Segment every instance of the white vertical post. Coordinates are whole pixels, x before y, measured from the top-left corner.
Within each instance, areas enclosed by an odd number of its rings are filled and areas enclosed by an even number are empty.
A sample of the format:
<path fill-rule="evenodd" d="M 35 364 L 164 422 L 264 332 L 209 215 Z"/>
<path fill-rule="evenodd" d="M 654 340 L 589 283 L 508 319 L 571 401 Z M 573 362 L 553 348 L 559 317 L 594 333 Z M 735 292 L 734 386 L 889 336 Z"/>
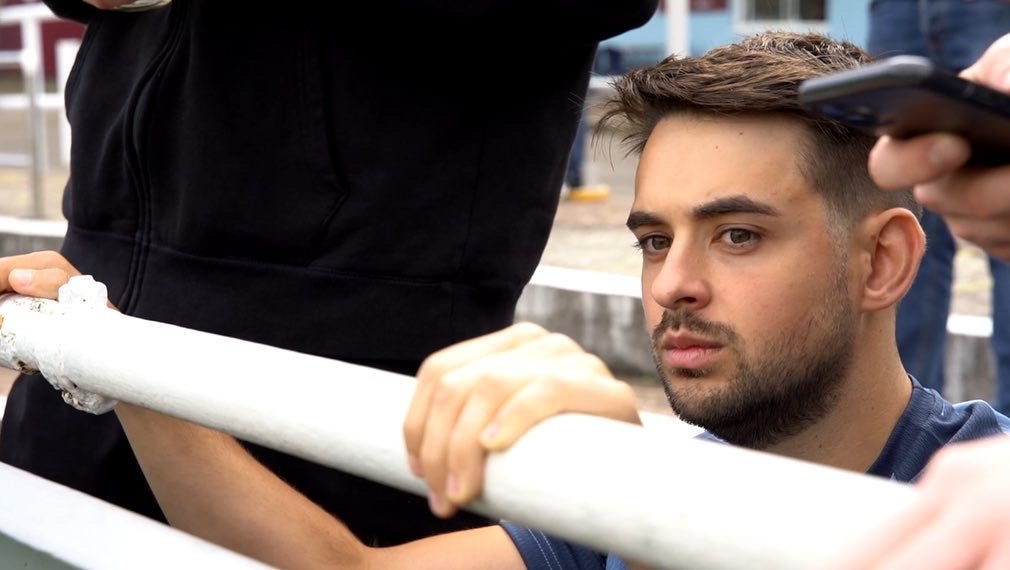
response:
<path fill-rule="evenodd" d="M 690 44 L 689 39 L 689 0 L 665 0 L 666 20 L 666 54 L 677 54 L 683 56 L 689 55 Z"/>
<path fill-rule="evenodd" d="M 44 218 L 44 174 L 47 170 L 45 123 L 44 113 L 41 106 L 41 97 L 44 91 L 44 80 L 42 58 L 41 22 L 35 17 L 25 17 L 20 23 L 22 47 L 21 63 L 24 85 L 28 98 L 28 113 L 30 128 L 32 165 L 30 174 L 32 191 L 32 215 L 38 218 Z"/>
<path fill-rule="evenodd" d="M 61 101 L 65 101 L 65 89 L 68 78 L 80 46 L 80 41 L 76 39 L 62 39 L 56 43 L 56 56 L 57 90 Z M 71 130 L 65 110 L 60 114 L 59 122 L 58 141 L 60 159 L 63 166 L 69 166 L 70 161 Z"/>

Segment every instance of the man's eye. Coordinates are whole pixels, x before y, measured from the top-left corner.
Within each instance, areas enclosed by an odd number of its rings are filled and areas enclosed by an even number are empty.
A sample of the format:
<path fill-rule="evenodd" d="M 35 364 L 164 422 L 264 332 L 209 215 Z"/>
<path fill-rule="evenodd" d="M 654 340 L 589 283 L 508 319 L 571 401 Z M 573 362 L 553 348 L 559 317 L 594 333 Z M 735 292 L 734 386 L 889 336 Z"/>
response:
<path fill-rule="evenodd" d="M 738 246 L 747 245 L 758 240 L 759 236 L 754 232 L 749 230 L 737 228 L 725 230 L 721 235 L 722 241 L 731 246 Z"/>
<path fill-rule="evenodd" d="M 646 236 L 638 240 L 636 247 L 646 253 L 656 252 L 656 251 L 668 249 L 672 242 L 671 238 L 665 236 L 654 235 L 650 236 Z"/>

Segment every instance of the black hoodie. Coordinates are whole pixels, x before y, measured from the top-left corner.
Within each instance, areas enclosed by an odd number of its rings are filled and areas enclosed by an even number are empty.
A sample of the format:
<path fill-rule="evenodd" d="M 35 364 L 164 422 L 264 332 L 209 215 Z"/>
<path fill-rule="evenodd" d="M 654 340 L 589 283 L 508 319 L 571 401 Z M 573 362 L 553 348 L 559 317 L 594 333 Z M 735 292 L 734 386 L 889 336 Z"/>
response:
<path fill-rule="evenodd" d="M 270 4 L 220 0 L 175 0 L 166 7 L 144 12 L 99 11 L 76 0 L 48 0 L 53 11 L 88 25 L 67 89 L 67 111 L 72 129 L 71 173 L 62 206 L 69 225 L 62 252 L 81 271 L 107 284 L 111 301 L 125 314 L 410 374 L 427 354 L 452 343 L 510 324 L 516 300 L 538 262 L 549 233 L 597 42 L 643 23 L 655 12 L 656 0 L 414 1 Z M 0 438 L 1 460 L 150 516 L 162 518 L 113 415 L 95 418 L 69 408 L 44 381 L 30 378 L 16 383 L 8 401 Z M 396 542 L 477 522 L 466 517 L 444 525 L 429 515 L 422 499 L 259 448 L 256 455 L 318 503 L 335 513 L 367 542 Z M 284 371 L 277 371 L 277 390 L 284 390 Z"/>

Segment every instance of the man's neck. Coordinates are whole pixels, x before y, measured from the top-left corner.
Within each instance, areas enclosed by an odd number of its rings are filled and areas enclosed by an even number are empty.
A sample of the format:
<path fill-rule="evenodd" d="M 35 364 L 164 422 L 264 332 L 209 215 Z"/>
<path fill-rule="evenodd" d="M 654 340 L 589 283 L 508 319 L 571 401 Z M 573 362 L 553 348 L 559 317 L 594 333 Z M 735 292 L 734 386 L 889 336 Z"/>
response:
<path fill-rule="evenodd" d="M 911 382 L 895 353 L 895 358 L 888 358 L 885 363 L 857 362 L 841 387 L 837 404 L 823 419 L 799 434 L 765 450 L 769 452 L 859 472 L 866 472 L 878 457 L 909 402 L 911 395 Z"/>

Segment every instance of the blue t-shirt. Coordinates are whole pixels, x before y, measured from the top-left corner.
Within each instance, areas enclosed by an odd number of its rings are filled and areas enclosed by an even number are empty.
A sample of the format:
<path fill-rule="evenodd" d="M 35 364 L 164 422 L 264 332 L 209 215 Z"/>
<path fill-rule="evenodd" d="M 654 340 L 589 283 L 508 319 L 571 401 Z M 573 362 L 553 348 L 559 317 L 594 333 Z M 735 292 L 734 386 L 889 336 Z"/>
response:
<path fill-rule="evenodd" d="M 1002 434 L 1010 435 L 1010 419 L 995 411 L 988 403 L 978 400 L 955 404 L 946 401 L 935 391 L 924 387 L 912 378 L 912 394 L 908 405 L 896 425 L 882 451 L 867 473 L 903 482 L 914 482 L 920 475 L 931 457 L 944 445 Z M 513 541 L 528 569 L 533 570 L 626 570 L 626 566 L 617 556 L 609 556 L 514 523 L 503 521 L 502 525 Z M 699 435 L 699 439 L 720 441 L 706 431 Z"/>

